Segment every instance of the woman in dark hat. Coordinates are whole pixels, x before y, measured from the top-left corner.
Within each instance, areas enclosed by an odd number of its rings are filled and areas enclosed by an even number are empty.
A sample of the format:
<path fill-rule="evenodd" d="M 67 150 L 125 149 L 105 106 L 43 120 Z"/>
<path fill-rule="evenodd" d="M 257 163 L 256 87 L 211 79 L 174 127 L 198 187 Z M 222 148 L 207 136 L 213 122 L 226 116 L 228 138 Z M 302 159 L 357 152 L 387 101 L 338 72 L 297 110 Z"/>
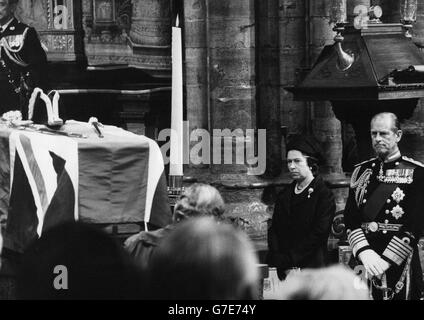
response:
<path fill-rule="evenodd" d="M 295 268 L 316 268 L 324 266 L 326 262 L 327 242 L 330 230 L 330 226 L 335 212 L 335 206 L 334 197 L 332 193 L 318 174 L 319 164 L 322 160 L 322 154 L 319 148 L 319 144 L 312 137 L 300 136 L 290 140 L 287 146 L 287 165 L 293 182 L 278 195 L 270 228 L 268 232 L 268 244 L 269 248 L 268 263 L 271 267 L 276 267 L 280 279 L 284 278 L 288 270 Z"/>

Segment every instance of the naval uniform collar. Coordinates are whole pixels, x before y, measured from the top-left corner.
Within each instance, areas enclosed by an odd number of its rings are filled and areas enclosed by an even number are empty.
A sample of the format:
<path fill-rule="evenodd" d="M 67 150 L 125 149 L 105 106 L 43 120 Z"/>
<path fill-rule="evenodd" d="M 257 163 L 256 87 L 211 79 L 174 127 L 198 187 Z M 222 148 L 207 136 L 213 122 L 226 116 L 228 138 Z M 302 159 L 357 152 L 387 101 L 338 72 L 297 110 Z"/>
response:
<path fill-rule="evenodd" d="M 14 19 L 14 18 L 13 16 L 10 20 L 3 25 L 0 26 L 0 32 L 4 32 L 10 24 Z"/>
<path fill-rule="evenodd" d="M 386 164 L 394 161 L 400 158 L 401 158 L 401 154 L 399 150 L 394 153 L 390 155 L 385 159 L 384 160 L 380 159 L 380 161 Z"/>

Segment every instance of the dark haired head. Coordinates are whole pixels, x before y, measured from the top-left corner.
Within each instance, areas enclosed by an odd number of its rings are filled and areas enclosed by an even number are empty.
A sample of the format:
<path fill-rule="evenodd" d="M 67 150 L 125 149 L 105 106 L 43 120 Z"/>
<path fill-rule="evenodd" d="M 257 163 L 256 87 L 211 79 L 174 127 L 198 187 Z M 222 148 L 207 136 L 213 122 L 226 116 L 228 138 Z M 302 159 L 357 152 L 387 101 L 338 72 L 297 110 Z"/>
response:
<path fill-rule="evenodd" d="M 314 176 L 318 175 L 319 171 L 319 160 L 316 158 L 306 155 L 302 153 L 306 158 L 308 166 L 311 168 L 312 173 Z"/>
<path fill-rule="evenodd" d="M 306 135 L 295 135 L 290 138 L 286 147 L 287 153 L 292 150 L 296 150 L 302 153 L 302 155 L 306 157 L 308 166 L 310 167 L 313 174 L 315 177 L 319 172 L 319 166 L 324 163 L 323 154 L 320 144 L 314 137 Z"/>
<path fill-rule="evenodd" d="M 23 256 L 21 267 L 18 274 L 18 296 L 22 299 L 122 299 L 137 298 L 141 290 L 141 277 L 134 269 L 123 250 L 115 240 L 101 231 L 80 223 L 65 223 L 47 231 L 37 240 L 28 247 Z M 55 280 L 62 285 L 61 289 L 55 287 Z M 62 271 L 58 272 L 58 265 Z"/>
<path fill-rule="evenodd" d="M 196 217 L 180 223 L 160 244 L 156 251 L 152 254 L 152 258 L 148 268 L 147 278 L 149 282 L 149 289 L 154 299 L 165 299 L 169 300 L 180 299 L 184 300 L 213 299 L 257 299 L 258 279 L 257 258 L 252 244 L 247 235 L 228 224 L 220 223 L 210 217 Z"/>

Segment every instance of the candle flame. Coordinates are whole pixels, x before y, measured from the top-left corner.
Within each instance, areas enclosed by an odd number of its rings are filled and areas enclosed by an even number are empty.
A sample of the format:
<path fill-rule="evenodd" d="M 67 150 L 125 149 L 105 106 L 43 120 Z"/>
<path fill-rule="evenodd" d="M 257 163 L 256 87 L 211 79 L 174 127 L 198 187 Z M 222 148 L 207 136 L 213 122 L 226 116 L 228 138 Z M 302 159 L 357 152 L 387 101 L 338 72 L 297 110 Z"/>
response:
<path fill-rule="evenodd" d="M 176 20 L 176 27 L 179 27 L 179 17 L 177 13 Z"/>

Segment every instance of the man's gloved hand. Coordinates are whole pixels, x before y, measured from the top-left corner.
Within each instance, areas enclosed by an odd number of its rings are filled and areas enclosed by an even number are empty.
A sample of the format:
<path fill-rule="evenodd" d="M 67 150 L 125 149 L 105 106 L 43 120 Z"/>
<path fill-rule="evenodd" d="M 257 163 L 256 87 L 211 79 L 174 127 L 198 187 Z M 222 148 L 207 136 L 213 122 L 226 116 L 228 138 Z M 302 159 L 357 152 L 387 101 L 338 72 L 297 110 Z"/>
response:
<path fill-rule="evenodd" d="M 391 266 L 390 263 L 389 264 L 386 260 L 382 259 L 381 260 L 382 262 L 383 272 L 386 272 L 390 267 Z"/>
<path fill-rule="evenodd" d="M 369 249 L 362 251 L 358 256 L 359 258 L 362 262 L 368 274 L 372 276 L 381 277 L 381 276 L 390 266 L 390 264 L 381 258 L 374 250 Z"/>

